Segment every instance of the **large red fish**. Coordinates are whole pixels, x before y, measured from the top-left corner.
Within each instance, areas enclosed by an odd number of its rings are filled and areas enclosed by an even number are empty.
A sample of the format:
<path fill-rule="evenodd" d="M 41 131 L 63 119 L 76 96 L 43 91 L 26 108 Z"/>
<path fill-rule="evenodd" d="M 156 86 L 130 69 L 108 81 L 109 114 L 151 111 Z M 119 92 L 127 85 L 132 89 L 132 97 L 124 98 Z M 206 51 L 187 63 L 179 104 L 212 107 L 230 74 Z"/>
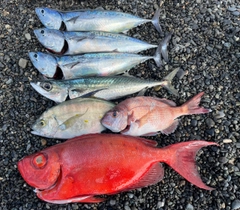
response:
<path fill-rule="evenodd" d="M 30 156 L 25 157 L 18 162 L 18 168 L 22 176 L 27 183 L 36 189 L 37 196 L 41 199 L 48 202 L 60 204 L 74 202 L 80 202 L 93 203 L 105 200 L 97 196 L 102 195 L 108 195 L 143 187 L 154 184 L 163 179 L 164 170 L 159 162 L 165 162 L 190 182 L 201 188 L 208 190 L 212 190 L 212 188 L 205 185 L 202 181 L 198 173 L 195 163 L 195 156 L 199 149 L 205 146 L 212 145 L 216 145 L 218 143 L 202 141 L 192 141 L 174 144 L 163 148 L 156 148 L 158 142 L 137 137 L 133 137 L 113 134 L 92 134 L 74 138 L 60 144 L 50 147 Z"/>
<path fill-rule="evenodd" d="M 207 113 L 211 110 L 199 107 L 199 105 L 201 98 L 204 93 L 201 92 L 185 103 L 181 106 L 177 107 L 175 103 L 170 100 L 153 97 L 139 96 L 141 97 L 130 98 L 123 101 L 116 106 L 105 114 L 101 121 L 104 126 L 114 132 L 121 132 L 122 134 L 134 136 L 145 136 L 156 135 L 159 131 L 165 134 L 173 133 L 176 129 L 179 123 L 178 117 L 185 115 L 198 114 Z"/>

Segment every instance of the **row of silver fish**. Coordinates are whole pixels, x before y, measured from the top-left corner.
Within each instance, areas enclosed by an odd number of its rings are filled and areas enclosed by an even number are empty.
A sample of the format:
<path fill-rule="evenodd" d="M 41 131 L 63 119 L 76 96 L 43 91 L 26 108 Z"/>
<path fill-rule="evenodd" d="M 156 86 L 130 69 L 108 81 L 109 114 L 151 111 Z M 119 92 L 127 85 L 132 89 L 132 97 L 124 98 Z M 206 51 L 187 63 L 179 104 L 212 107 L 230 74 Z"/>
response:
<path fill-rule="evenodd" d="M 48 78 L 71 79 L 80 77 L 93 76 L 102 76 L 115 75 L 120 74 L 127 71 L 138 64 L 150 59 L 154 59 L 155 63 L 159 68 L 162 64 L 162 56 L 166 63 L 168 61 L 168 57 L 167 46 L 172 35 L 171 33 L 165 37 L 159 45 L 156 51 L 154 56 L 145 56 L 137 54 L 131 53 L 122 52 L 96 53 L 89 53 L 81 55 L 67 55 L 59 57 L 59 56 L 38 52 L 30 52 L 29 56 L 33 64 L 38 70 L 41 74 Z M 123 47 L 123 42 L 119 42 L 119 45 L 113 39 L 111 44 L 113 48 L 119 50 L 119 46 L 120 46 Z M 137 42 L 131 44 L 122 51 L 129 51 L 135 49 L 130 47 L 135 45 L 135 47 L 139 44 Z M 107 51 L 107 49 L 98 47 L 95 44 L 96 50 L 94 51 Z M 89 50 L 94 48 L 79 47 L 83 49 Z M 100 38 L 98 45 L 103 43 Z M 39 40 L 43 40 L 40 37 Z M 108 47 L 111 45 L 105 45 Z M 56 44 L 55 46 L 60 46 Z"/>
<path fill-rule="evenodd" d="M 171 38 L 172 34 L 170 33 L 161 41 L 159 45 L 151 44 L 144 41 L 121 34 L 115 32 L 122 32 L 146 22 L 153 22 L 158 31 L 162 33 L 159 21 L 160 9 L 156 11 L 153 20 L 144 19 L 128 14 L 120 12 L 99 10 L 59 11 L 48 8 L 36 8 L 36 13 L 43 24 L 48 28 L 37 29 L 33 31 L 41 44 L 50 52 L 60 55 L 65 55 L 62 57 L 53 56 L 46 54 L 29 52 L 29 56 L 34 66 L 45 76 L 49 78 L 56 78 L 71 79 L 85 76 L 110 75 L 116 75 L 128 70 L 136 65 L 149 59 L 154 59 L 158 67 L 162 65 L 162 57 L 168 63 L 168 57 L 167 46 Z M 145 50 L 158 47 L 154 56 L 144 56 L 133 54 Z M 61 31 L 58 29 L 64 29 L 67 31 Z M 76 54 L 85 54 L 76 56 Z"/>
<path fill-rule="evenodd" d="M 59 55 L 58 56 L 39 52 L 30 52 L 29 56 L 34 66 L 47 78 L 56 78 L 62 80 L 48 80 L 31 82 L 32 87 L 38 92 L 44 96 L 60 104 L 46 111 L 35 123 L 32 128 L 32 133 L 45 137 L 64 138 L 69 138 L 89 133 L 99 133 L 106 128 L 101 124 L 101 120 L 105 113 L 113 108 L 114 104 L 104 100 L 109 100 L 116 99 L 153 87 L 157 89 L 161 86 L 169 90 L 172 94 L 177 95 L 177 90 L 170 84 L 178 70 L 174 70 L 161 81 L 144 80 L 130 76 L 110 76 L 125 72 L 134 66 L 149 59 L 154 59 L 158 67 L 162 64 L 162 57 L 167 63 L 168 59 L 167 47 L 173 33 L 169 33 L 158 45 L 152 45 L 140 40 L 120 34 L 100 31 L 84 31 L 79 32 L 73 31 L 61 31 L 51 28 L 34 29 L 35 35 L 43 46 L 49 51 Z M 53 10 L 46 8 L 37 8 L 36 11 L 44 25 L 48 27 L 49 25 L 44 22 L 49 15 Z M 156 47 L 157 48 L 154 56 L 144 56 L 133 53 Z M 73 27 L 67 27 L 67 30 L 73 29 Z M 64 24 L 69 22 L 64 19 Z M 95 97 L 93 98 L 82 98 L 84 97 Z M 53 18 L 50 22 L 55 22 Z M 76 99 L 72 100 L 64 101 L 68 99 Z"/>

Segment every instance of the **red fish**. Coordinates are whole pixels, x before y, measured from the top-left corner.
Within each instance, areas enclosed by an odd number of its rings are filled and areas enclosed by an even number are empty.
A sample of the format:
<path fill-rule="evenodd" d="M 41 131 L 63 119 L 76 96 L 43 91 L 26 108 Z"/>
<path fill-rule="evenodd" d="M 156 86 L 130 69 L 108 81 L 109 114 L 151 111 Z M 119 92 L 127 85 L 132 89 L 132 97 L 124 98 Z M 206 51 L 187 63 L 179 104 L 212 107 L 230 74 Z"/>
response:
<path fill-rule="evenodd" d="M 141 97 L 130 98 L 123 101 L 116 106 L 105 114 L 101 121 L 104 126 L 114 132 L 121 132 L 122 134 L 134 136 L 145 136 L 156 135 L 160 131 L 165 134 L 173 133 L 176 129 L 179 123 L 178 117 L 185 115 L 198 114 L 207 113 L 212 110 L 199 107 L 200 100 L 204 92 L 201 92 L 185 103 L 181 106 L 176 107 L 176 104 L 170 100 L 153 97 L 139 96 Z"/>
<path fill-rule="evenodd" d="M 193 184 L 201 188 L 208 190 L 214 189 L 209 187 L 203 183 L 198 173 L 195 161 L 196 152 L 203 147 L 211 145 L 216 145 L 218 143 L 202 141 L 192 141 L 174 144 L 163 148 L 157 148 L 157 141 L 149 140 L 143 138 L 112 134 L 91 134 L 74 138 L 67 141 L 43 150 L 35 154 L 25 157 L 18 162 L 18 169 L 26 182 L 36 189 L 37 196 L 41 199 L 48 202 L 59 204 L 75 202 L 95 203 L 105 200 L 98 195 L 109 195 L 146 186 L 155 184 L 163 179 L 164 171 L 162 165 L 158 162 L 165 162 L 186 179 Z"/>

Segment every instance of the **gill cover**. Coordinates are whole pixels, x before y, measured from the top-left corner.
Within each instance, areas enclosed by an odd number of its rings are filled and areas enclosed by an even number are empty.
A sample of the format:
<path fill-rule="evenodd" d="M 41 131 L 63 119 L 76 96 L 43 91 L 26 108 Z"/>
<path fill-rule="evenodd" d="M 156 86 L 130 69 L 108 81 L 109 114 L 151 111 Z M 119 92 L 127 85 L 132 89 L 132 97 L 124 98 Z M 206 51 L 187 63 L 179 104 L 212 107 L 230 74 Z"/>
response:
<path fill-rule="evenodd" d="M 36 29 L 35 28 L 34 33 L 40 43 L 51 52 L 61 54 L 65 44 L 65 39 L 64 34 L 60 31 L 52 29 L 42 28 L 40 29 Z"/>
<path fill-rule="evenodd" d="M 25 157 L 18 162 L 18 169 L 21 175 L 26 182 L 31 186 L 41 190 L 46 189 L 52 188 L 57 181 L 57 180 L 60 174 L 60 166 L 59 157 L 57 153 L 53 151 L 49 152 L 45 151 L 41 151 L 43 152 L 36 153 Z"/>
<path fill-rule="evenodd" d="M 35 11 L 38 17 L 44 26 L 50 29 L 55 29 L 59 30 L 61 27 L 62 23 L 62 19 L 61 15 L 58 11 L 50 9 L 51 8 L 45 8 L 39 7 L 41 8 L 36 8 Z"/>

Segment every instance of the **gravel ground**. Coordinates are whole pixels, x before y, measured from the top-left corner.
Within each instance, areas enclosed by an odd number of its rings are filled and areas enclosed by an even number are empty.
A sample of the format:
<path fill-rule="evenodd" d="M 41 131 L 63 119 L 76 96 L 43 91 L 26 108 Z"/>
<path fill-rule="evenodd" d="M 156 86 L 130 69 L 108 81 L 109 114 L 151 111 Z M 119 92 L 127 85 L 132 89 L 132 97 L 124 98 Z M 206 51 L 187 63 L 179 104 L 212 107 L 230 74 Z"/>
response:
<path fill-rule="evenodd" d="M 132 210 L 139 209 L 183 209 L 187 210 L 206 209 L 210 210 L 221 209 L 240 209 L 240 136 L 239 121 L 240 94 L 239 90 L 240 72 L 240 5 L 238 0 L 227 0 L 223 1 L 213 0 L 167 0 L 163 3 L 160 20 L 165 34 L 171 30 L 174 34 L 169 46 L 170 62 L 160 69 L 151 61 L 146 62 L 129 71 L 133 75 L 144 78 L 160 79 L 175 68 L 179 68 L 180 72 L 174 81 L 174 85 L 179 91 L 179 97 L 174 97 L 163 89 L 159 91 L 149 90 L 145 94 L 169 98 L 180 104 L 199 92 L 204 90 L 205 94 L 201 104 L 214 110 L 209 114 L 182 117 L 181 123 L 176 132 L 168 136 L 161 135 L 150 138 L 158 140 L 160 147 L 183 141 L 194 139 L 202 139 L 219 143 L 221 147 L 208 147 L 200 151 L 197 158 L 200 174 L 205 183 L 215 188 L 212 192 L 196 188 L 165 164 L 165 176 L 163 180 L 154 186 L 110 196 L 107 201 L 99 204 L 77 204 L 59 205 L 49 204 L 38 199 L 30 186 L 25 183 L 17 170 L 16 162 L 24 156 L 60 142 L 60 140 L 43 138 L 30 134 L 30 127 L 40 114 L 55 104 L 53 102 L 43 97 L 31 88 L 29 82 L 41 77 L 28 58 L 28 51 L 44 51 L 43 47 L 38 43 L 33 33 L 33 29 L 43 27 L 34 12 L 35 7 L 44 6 L 65 10 L 102 7 L 106 9 L 123 11 L 147 18 L 152 17 L 160 2 L 155 0 L 131 0 L 128 4 L 126 0 L 110 1 L 101 0 L 83 1 L 72 1 L 44 0 L 40 1 L 14 0 L 2 0 L 0 11 L 0 101 L 0 143 L 1 147 L 0 162 L 0 195 L 1 199 L 0 210 L 11 209 L 116 209 Z M 131 30 L 128 35 L 153 43 L 158 43 L 162 39 L 150 23 Z M 143 52 L 150 55 L 154 54 L 154 50 Z"/>

